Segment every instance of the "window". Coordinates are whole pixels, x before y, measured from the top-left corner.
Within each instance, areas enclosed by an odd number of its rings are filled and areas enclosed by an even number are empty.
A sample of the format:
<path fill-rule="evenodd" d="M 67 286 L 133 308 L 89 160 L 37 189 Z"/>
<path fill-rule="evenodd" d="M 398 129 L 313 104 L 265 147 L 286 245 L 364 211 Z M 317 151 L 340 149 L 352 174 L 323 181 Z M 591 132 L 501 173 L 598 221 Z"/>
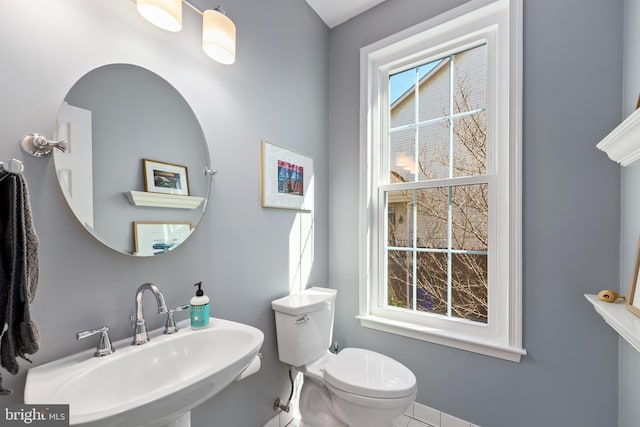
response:
<path fill-rule="evenodd" d="M 520 159 L 520 94 L 521 60 L 515 42 L 520 39 L 521 0 L 474 0 L 443 15 L 363 49 L 361 56 L 363 115 L 361 161 L 361 228 L 366 239 L 361 245 L 360 321 L 364 326 L 516 361 L 525 353 L 521 346 L 520 199 L 521 184 Z"/>

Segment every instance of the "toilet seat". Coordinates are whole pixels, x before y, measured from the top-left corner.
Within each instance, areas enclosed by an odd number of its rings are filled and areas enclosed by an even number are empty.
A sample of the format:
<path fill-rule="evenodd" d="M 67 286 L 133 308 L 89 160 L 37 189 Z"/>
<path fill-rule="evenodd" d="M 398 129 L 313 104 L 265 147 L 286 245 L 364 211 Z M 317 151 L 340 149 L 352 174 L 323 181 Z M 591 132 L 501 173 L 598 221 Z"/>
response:
<path fill-rule="evenodd" d="M 326 362 L 323 377 L 328 388 L 338 394 L 344 395 L 347 400 L 362 400 L 358 397 L 377 399 L 398 399 L 415 395 L 416 389 L 416 379 L 414 374 L 406 367 L 397 361 L 386 356 L 369 350 L 354 348 L 346 348 Z"/>

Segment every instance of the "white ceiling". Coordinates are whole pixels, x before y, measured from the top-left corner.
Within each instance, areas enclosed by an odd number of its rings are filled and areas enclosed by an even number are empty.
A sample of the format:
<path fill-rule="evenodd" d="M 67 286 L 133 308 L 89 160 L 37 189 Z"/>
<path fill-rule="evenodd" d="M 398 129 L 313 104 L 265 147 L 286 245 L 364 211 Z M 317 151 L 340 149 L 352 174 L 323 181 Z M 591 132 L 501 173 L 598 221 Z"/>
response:
<path fill-rule="evenodd" d="M 386 0 L 306 0 L 307 2 L 331 29 L 332 28 Z"/>

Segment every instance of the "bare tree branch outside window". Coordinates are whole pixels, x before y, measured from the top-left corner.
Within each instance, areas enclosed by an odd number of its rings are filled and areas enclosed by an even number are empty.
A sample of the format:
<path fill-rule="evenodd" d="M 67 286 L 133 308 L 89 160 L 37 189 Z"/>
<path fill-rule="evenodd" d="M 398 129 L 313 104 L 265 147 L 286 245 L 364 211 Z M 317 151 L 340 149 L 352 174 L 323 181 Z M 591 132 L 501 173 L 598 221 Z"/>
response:
<path fill-rule="evenodd" d="M 387 192 L 388 232 L 387 243 L 390 248 L 387 252 L 387 305 L 488 323 L 488 255 L 489 183 L 463 185 L 451 185 L 413 190 L 393 190 Z M 444 119 L 434 124 L 428 130 L 415 132 L 419 138 L 417 162 L 403 161 L 410 166 L 392 172 L 391 183 L 411 182 L 418 173 L 421 180 L 441 179 L 445 170 L 450 178 L 487 175 L 487 118 L 484 109 L 486 95 L 484 89 L 486 81 L 474 73 L 478 66 L 470 71 L 458 65 L 458 58 L 468 53 L 464 51 L 448 62 L 454 67 L 456 87 L 452 89 L 453 117 L 449 113 L 449 105 L 440 104 Z M 414 156 L 415 137 L 410 140 L 405 136 L 404 145 L 410 148 L 391 156 L 397 165 L 403 166 L 402 158 Z M 477 51 L 479 58 L 485 51 Z M 448 68 L 438 71 L 448 73 Z"/>

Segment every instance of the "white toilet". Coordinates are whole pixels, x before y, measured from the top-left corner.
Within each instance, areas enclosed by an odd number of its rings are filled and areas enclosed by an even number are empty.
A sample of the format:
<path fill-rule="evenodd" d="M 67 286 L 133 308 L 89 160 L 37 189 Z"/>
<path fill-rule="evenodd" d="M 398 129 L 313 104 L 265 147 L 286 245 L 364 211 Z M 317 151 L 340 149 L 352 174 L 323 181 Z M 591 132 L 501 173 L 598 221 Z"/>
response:
<path fill-rule="evenodd" d="M 336 354 L 328 352 L 332 339 L 336 290 L 316 287 L 271 302 L 275 313 L 279 358 L 283 362 L 294 367 L 305 375 L 299 403 L 302 427 L 391 427 L 393 419 L 401 415 L 414 401 L 416 394 L 416 378 L 408 368 L 387 356 L 368 350 L 353 348 L 347 348 Z"/>

